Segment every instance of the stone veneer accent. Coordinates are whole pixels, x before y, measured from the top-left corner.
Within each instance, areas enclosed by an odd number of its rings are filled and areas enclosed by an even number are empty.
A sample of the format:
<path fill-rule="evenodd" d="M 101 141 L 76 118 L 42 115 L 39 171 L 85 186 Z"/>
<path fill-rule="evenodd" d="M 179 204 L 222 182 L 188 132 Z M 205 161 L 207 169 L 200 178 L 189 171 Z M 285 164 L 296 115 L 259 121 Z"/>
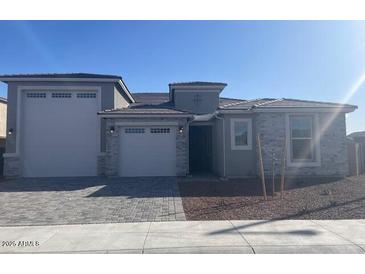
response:
<path fill-rule="evenodd" d="M 177 132 L 176 137 L 176 170 L 177 176 L 186 176 L 189 172 L 189 145 L 188 141 L 189 131 L 187 124 L 185 123 L 186 124 L 182 125 L 184 128 L 183 133 L 181 133 Z"/>
<path fill-rule="evenodd" d="M 97 175 L 100 176 L 101 176 L 105 175 L 105 165 L 106 157 L 104 152 L 103 154 L 99 154 L 97 158 Z"/>
<path fill-rule="evenodd" d="M 4 159 L 4 176 L 7 177 L 17 177 L 21 175 L 20 172 L 21 172 L 20 165 L 20 158 L 17 156 L 5 156 Z"/>
<path fill-rule="evenodd" d="M 112 125 L 115 129 L 112 134 L 107 131 L 106 142 L 106 149 L 105 153 L 104 160 L 98 159 L 98 164 L 100 161 L 100 171 L 98 167 L 98 174 L 104 174 L 111 177 L 115 176 L 119 176 L 119 132 L 121 127 L 116 125 L 117 123 L 124 122 L 160 122 L 178 122 L 179 126 L 184 127 L 183 133 L 176 132 L 176 176 L 186 176 L 189 171 L 189 165 L 188 161 L 189 157 L 188 144 L 188 139 L 187 118 L 144 118 L 146 119 L 138 118 L 107 118 L 106 129 L 109 129 Z M 104 161 L 104 171 L 102 167 L 102 161 Z"/>
<path fill-rule="evenodd" d="M 320 135 L 320 143 L 321 165 L 317 167 L 286 167 L 286 174 L 289 176 L 334 176 L 343 177 L 348 174 L 347 149 L 346 142 L 346 133 L 345 114 L 340 112 L 334 119 L 325 132 Z M 258 113 L 253 124 L 256 128 L 256 132 L 260 134 L 261 142 L 264 149 L 263 154 L 264 169 L 267 176 L 271 176 L 272 170 L 271 152 L 274 151 L 277 158 L 281 159 L 283 150 L 283 144 L 286 131 L 285 113 Z M 328 121 L 333 114 L 329 113 L 318 113 L 318 128 L 323 130 L 323 125 Z M 275 174 L 279 176 L 281 162 L 277 161 L 275 168 Z"/>

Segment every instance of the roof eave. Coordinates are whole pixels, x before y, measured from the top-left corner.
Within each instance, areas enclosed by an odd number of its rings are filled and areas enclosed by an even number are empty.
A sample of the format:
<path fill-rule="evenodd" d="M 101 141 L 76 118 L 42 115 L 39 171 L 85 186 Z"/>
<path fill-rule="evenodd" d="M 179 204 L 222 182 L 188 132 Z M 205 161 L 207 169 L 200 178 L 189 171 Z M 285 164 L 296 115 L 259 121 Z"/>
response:
<path fill-rule="evenodd" d="M 221 91 L 227 86 L 225 85 L 169 85 L 169 90 L 181 89 L 188 90 L 207 90 L 216 89 Z"/>
<path fill-rule="evenodd" d="M 335 107 L 297 107 L 299 106 L 293 107 L 281 107 L 277 106 L 277 107 L 272 106 L 270 107 L 258 107 L 254 108 L 234 109 L 219 109 L 218 111 L 221 113 L 248 113 L 269 112 L 338 112 L 349 113 L 354 111 L 358 108 L 357 106 Z"/>
<path fill-rule="evenodd" d="M 136 102 L 131 93 L 127 87 L 122 79 L 119 79 L 118 83 L 125 92 L 130 100 L 131 100 L 132 103 L 135 103 Z"/>
<path fill-rule="evenodd" d="M 7 83 L 8 82 L 34 82 L 41 81 L 50 82 L 65 81 L 86 82 L 116 82 L 122 80 L 119 78 L 89 78 L 67 77 L 63 78 L 43 77 L 0 77 L 0 81 Z"/>
<path fill-rule="evenodd" d="M 122 113 L 124 114 L 118 113 L 109 113 L 99 112 L 98 115 L 102 118 L 158 118 L 162 117 L 169 118 L 191 118 L 194 116 L 191 114 L 171 114 L 173 113 L 168 114 L 164 113 L 150 114 L 130 114 Z"/>

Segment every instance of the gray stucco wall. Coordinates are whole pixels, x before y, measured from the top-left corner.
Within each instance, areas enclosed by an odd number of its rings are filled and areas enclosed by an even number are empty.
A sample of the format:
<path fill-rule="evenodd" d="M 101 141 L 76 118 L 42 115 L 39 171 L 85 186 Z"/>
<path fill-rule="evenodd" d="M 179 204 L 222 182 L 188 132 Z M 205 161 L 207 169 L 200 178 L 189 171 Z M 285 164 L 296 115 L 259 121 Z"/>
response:
<path fill-rule="evenodd" d="M 210 113 L 214 112 L 217 108 L 219 103 L 219 92 L 215 90 L 192 91 L 190 90 L 180 90 L 174 92 L 174 99 L 175 107 L 182 110 L 186 110 L 197 114 Z M 197 102 L 195 96 L 199 94 L 199 102 Z"/>
<path fill-rule="evenodd" d="M 248 150 L 236 150 L 232 149 L 231 144 L 231 119 L 236 118 L 247 118 L 252 119 L 252 135 L 255 136 L 255 129 L 254 125 L 255 123 L 255 119 L 253 115 L 224 115 L 225 131 L 225 140 L 226 162 L 226 177 L 250 177 L 256 175 L 256 143 L 254 138 L 252 138 L 252 149 Z"/>
<path fill-rule="evenodd" d="M 348 171 L 346 136 L 346 131 L 345 114 L 341 113 L 333 119 L 333 114 L 329 113 L 318 113 L 318 129 L 323 130 L 328 121 L 334 120 L 328 125 L 328 129 L 321 133 L 320 140 L 320 166 L 316 167 L 286 167 L 286 174 L 289 176 L 337 176 L 342 177 L 347 175 Z M 262 146 L 264 147 L 263 157 L 265 173 L 270 176 L 272 171 L 271 151 L 274 151 L 275 155 L 280 158 L 282 157 L 284 139 L 286 132 L 285 113 L 261 113 L 256 115 L 256 127 L 257 133 L 260 133 Z M 276 175 L 280 174 L 280 161 L 278 161 L 275 167 Z"/>
<path fill-rule="evenodd" d="M 6 131 L 7 133 L 10 128 L 15 129 L 16 129 L 16 124 L 17 102 L 17 85 L 14 83 L 9 83 L 8 86 L 7 101 L 8 99 L 7 112 L 7 120 Z M 17 136 L 17 132 L 14 132 L 11 136 L 7 135 L 6 144 L 6 153 L 15 153 L 16 140 Z"/>

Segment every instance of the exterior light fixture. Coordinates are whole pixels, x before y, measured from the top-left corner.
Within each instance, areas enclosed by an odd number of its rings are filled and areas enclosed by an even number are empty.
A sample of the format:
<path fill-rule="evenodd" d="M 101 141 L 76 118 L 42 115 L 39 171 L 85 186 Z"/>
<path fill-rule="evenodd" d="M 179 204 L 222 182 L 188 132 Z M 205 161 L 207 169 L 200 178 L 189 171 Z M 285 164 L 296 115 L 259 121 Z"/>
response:
<path fill-rule="evenodd" d="M 179 133 L 183 133 L 184 128 L 182 126 L 180 127 L 179 128 Z"/>
<path fill-rule="evenodd" d="M 114 126 L 111 126 L 109 129 L 110 134 L 113 134 L 115 130 Z"/>
<path fill-rule="evenodd" d="M 12 135 L 14 132 L 14 131 L 11 127 L 8 131 L 8 135 Z"/>

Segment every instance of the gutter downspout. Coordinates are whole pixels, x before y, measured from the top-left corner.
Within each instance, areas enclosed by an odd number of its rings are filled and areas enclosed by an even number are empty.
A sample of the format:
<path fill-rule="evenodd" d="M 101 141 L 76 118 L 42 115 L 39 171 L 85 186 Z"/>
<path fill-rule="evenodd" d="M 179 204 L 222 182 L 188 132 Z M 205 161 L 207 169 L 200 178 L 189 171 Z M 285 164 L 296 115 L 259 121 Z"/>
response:
<path fill-rule="evenodd" d="M 222 135 L 223 141 L 223 176 L 225 179 L 226 175 L 226 150 L 225 133 L 225 121 L 223 117 L 218 116 L 218 114 L 219 113 L 215 112 L 214 117 L 218 119 L 218 120 L 222 120 L 223 136 Z"/>

